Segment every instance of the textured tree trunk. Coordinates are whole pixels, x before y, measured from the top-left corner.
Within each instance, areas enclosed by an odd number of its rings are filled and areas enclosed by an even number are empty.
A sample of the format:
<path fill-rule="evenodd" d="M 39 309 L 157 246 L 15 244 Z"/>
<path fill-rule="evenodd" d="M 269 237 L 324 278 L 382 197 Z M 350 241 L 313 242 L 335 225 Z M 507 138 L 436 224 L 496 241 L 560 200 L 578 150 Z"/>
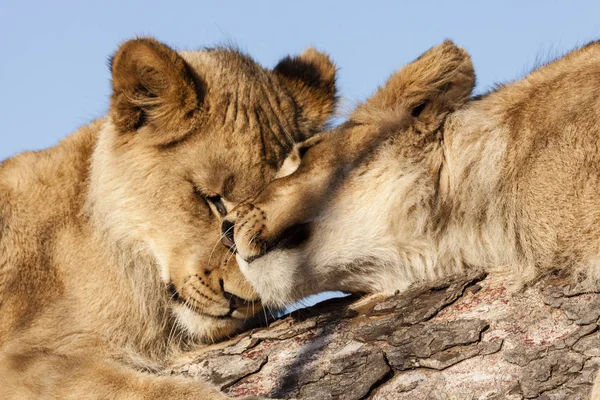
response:
<path fill-rule="evenodd" d="M 588 399 L 594 376 L 600 365 L 600 332 L 597 325 L 600 312 L 600 294 L 575 292 L 560 278 L 548 278 L 523 291 L 512 291 L 501 274 L 474 274 L 426 288 L 386 298 L 373 296 L 363 299 L 333 299 L 309 309 L 300 310 L 263 328 L 250 331 L 227 342 L 216 344 L 188 354 L 167 372 L 211 380 L 232 396 L 266 396 L 278 398 L 327 399 Z"/>

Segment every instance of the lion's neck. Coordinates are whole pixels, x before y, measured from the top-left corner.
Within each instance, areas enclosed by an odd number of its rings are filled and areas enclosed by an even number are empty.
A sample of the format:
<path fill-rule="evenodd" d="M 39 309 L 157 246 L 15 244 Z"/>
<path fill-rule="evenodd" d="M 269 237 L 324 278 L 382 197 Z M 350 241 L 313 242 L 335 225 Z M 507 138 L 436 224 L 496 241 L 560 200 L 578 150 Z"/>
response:
<path fill-rule="evenodd" d="M 445 122 L 442 142 L 420 160 L 408 166 L 398 166 L 404 177 L 413 176 L 413 181 L 407 184 L 396 180 L 388 192 L 395 193 L 393 203 L 385 207 L 393 217 L 389 219 L 391 236 L 395 244 L 394 249 L 379 257 L 388 267 L 384 268 L 387 273 L 376 275 L 377 279 L 368 290 L 392 294 L 397 288 L 404 288 L 416 282 L 431 281 L 462 272 L 472 267 L 484 269 L 514 261 L 506 223 L 510 227 L 510 215 L 505 215 L 506 201 L 500 191 L 500 166 L 504 148 L 502 134 L 490 119 L 483 118 L 477 109 L 459 110 Z M 420 188 L 415 194 L 405 188 Z M 407 175 L 411 165 L 417 170 Z M 384 243 L 378 248 L 386 248 Z"/>
<path fill-rule="evenodd" d="M 444 138 L 444 162 L 440 183 L 440 199 L 437 210 L 440 225 L 436 227 L 442 259 L 449 257 L 465 265 L 487 268 L 492 266 L 514 262 L 517 257 L 512 251 L 514 240 L 511 236 L 511 220 L 509 199 L 502 185 L 503 161 L 506 149 L 505 130 L 500 120 L 486 111 L 475 101 L 468 107 L 455 113 L 446 123 Z"/>

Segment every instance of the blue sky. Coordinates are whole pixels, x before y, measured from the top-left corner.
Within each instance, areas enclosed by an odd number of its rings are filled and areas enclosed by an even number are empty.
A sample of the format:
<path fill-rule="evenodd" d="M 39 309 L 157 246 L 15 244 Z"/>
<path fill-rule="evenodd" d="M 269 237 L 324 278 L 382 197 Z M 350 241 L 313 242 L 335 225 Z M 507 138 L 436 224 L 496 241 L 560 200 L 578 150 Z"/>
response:
<path fill-rule="evenodd" d="M 477 92 L 485 91 L 495 83 L 516 79 L 528 71 L 539 59 L 544 60 L 600 37 L 600 1 L 469 1 L 422 2 L 380 1 L 261 1 L 138 1 L 50 1 L 2 0 L 0 7 L 0 121 L 0 160 L 22 151 L 49 147 L 82 125 L 106 113 L 110 91 L 110 76 L 106 61 L 121 42 L 137 35 L 151 35 L 178 49 L 192 49 L 219 44 L 233 44 L 247 52 L 265 66 L 272 67 L 285 55 L 300 52 L 309 45 L 328 52 L 339 67 L 339 85 L 345 109 L 368 96 L 395 71 L 430 47 L 450 38 L 471 53 L 477 75 Z"/>
<path fill-rule="evenodd" d="M 86 2 L 3 0 L 0 6 L 0 87 L 2 91 L 0 98 L 0 160 L 23 150 L 48 147 L 80 126 L 103 114 L 107 109 L 110 85 L 107 59 L 122 41 L 137 35 L 152 35 L 178 49 L 186 49 L 232 43 L 246 51 L 265 66 L 273 66 L 283 55 L 301 52 L 308 44 L 329 52 L 340 68 L 339 83 L 346 108 L 366 97 L 393 72 L 428 48 L 449 37 L 472 54 L 478 78 L 478 91 L 484 91 L 494 83 L 518 78 L 535 63 L 537 57 L 546 58 L 600 37 L 600 2 L 588 1 L 571 2 L 563 1 L 442 2 L 425 6 L 431 2 L 371 1 L 236 1 L 191 2 L 116 1 L 110 0 Z"/>
<path fill-rule="evenodd" d="M 339 85 L 346 110 L 369 95 L 394 71 L 430 47 L 448 38 L 463 47 L 472 55 L 478 79 L 477 92 L 485 91 L 495 83 L 516 79 L 538 62 L 600 37 L 600 1 L 551 1 L 453 2 L 350 1 L 211 1 L 167 2 L 110 0 L 96 1 L 50 1 L 2 0 L 0 7 L 0 124 L 0 160 L 22 151 L 48 147 L 80 126 L 106 113 L 110 91 L 110 79 L 107 60 L 121 42 L 137 35 L 151 35 L 178 49 L 191 49 L 220 44 L 233 44 L 249 53 L 263 65 L 271 67 L 284 55 L 301 52 L 308 44 L 328 52 L 340 68 Z"/>

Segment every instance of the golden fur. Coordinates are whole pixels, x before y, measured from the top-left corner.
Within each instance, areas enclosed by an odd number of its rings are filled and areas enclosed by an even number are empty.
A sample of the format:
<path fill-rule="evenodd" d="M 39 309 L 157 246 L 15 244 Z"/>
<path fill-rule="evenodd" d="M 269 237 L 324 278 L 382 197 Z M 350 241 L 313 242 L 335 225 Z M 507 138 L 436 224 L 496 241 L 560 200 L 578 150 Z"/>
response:
<path fill-rule="evenodd" d="M 295 141 L 304 140 L 324 125 L 335 104 L 335 68 L 326 56 L 310 48 L 301 56 L 284 58 L 274 70 L 266 70 L 238 51 L 220 48 L 180 53 L 153 39 L 145 38 L 124 42 L 111 61 L 113 94 L 108 114 L 76 132 L 51 149 L 19 155 L 0 163 L 0 397 L 12 399 L 163 399 L 226 398 L 206 384 L 175 377 L 160 377 L 149 374 L 175 353 L 198 341 L 211 341 L 233 333 L 242 326 L 244 319 L 261 309 L 254 292 L 243 278 L 231 254 L 219 244 L 221 217 L 243 199 L 254 194 L 274 176 Z"/>
<path fill-rule="evenodd" d="M 552 270 L 571 275 L 575 284 L 597 291 L 600 284 L 600 70 L 600 42 L 591 43 L 485 96 L 469 98 L 475 79 L 469 54 L 448 41 L 430 50 L 391 77 L 386 84 L 352 114 L 349 121 L 335 130 L 318 135 L 299 145 L 278 176 L 260 195 L 234 209 L 225 221 L 235 227 L 230 232 L 238 248 L 238 263 L 265 303 L 288 304 L 310 294 L 331 290 L 390 293 L 468 269 L 512 266 L 517 283 L 522 285 Z M 593 396 L 600 399 L 600 376 Z"/>
<path fill-rule="evenodd" d="M 243 202 L 225 220 L 236 223 L 234 233 L 239 258 L 254 261 L 245 269 L 254 277 L 255 268 L 289 267 L 288 262 L 302 264 L 302 273 L 309 275 L 313 264 L 321 278 L 318 285 L 297 283 L 295 295 L 278 299 L 285 302 L 322 290 L 374 291 L 393 292 L 415 282 L 432 279 L 473 266 L 484 268 L 512 264 L 524 283 L 552 270 L 566 271 L 591 288 L 600 282 L 600 214 L 596 213 L 600 200 L 600 102 L 595 90 L 600 86 L 600 42 L 591 43 L 533 72 L 522 80 L 504 86 L 484 96 L 469 98 L 475 79 L 469 55 L 449 41 L 430 50 L 391 77 L 385 85 L 352 113 L 349 121 L 334 130 L 319 134 L 297 145 L 277 176 L 254 200 Z M 358 268 L 356 274 L 367 280 L 341 287 L 340 274 L 353 274 L 347 268 Z"/>

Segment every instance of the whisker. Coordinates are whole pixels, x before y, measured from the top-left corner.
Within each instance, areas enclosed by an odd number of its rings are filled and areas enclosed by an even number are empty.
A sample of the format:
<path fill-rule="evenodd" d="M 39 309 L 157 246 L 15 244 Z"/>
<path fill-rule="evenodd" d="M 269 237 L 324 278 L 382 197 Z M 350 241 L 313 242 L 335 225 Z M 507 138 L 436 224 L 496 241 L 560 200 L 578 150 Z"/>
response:
<path fill-rule="evenodd" d="M 239 238 L 238 242 L 242 242 L 251 232 L 250 231 L 246 231 L 242 237 L 240 238 Z M 236 244 L 235 242 L 234 245 Z"/>
<path fill-rule="evenodd" d="M 234 243 L 234 246 L 230 249 L 232 250 L 230 255 L 228 257 L 224 264 L 228 264 L 231 258 L 235 254 L 237 250 L 237 247 Z"/>
<path fill-rule="evenodd" d="M 178 347 L 180 348 L 182 347 L 182 343 L 184 340 L 184 334 L 183 330 L 180 330 L 179 337 Z M 186 347 L 188 347 L 187 345 Z"/>
<path fill-rule="evenodd" d="M 252 243 L 258 236 L 258 232 L 255 232 L 257 233 L 253 233 L 255 234 L 253 235 L 248 243 L 248 248 Z"/>
<path fill-rule="evenodd" d="M 217 298 L 213 298 L 204 293 L 203 293 L 196 287 L 192 285 L 192 289 L 195 290 L 193 291 L 202 297 L 206 297 L 210 300 L 216 303 L 219 303 L 219 300 L 221 300 L 221 298 L 218 298 L 218 295 L 217 296 Z M 213 294 L 215 293 L 210 293 Z"/>
<path fill-rule="evenodd" d="M 257 243 L 253 243 L 252 245 L 253 247 L 253 252 L 256 254 L 261 252 L 261 249 L 260 249 L 258 244 Z"/>
<path fill-rule="evenodd" d="M 214 247 L 213 247 L 209 256 L 208 264 L 210 264 L 212 257 L 213 254 L 217 247 L 221 242 L 222 239 L 228 234 L 231 229 L 234 229 L 234 225 L 233 225 L 224 232 L 222 232 Z"/>
<path fill-rule="evenodd" d="M 270 314 L 272 318 L 276 318 L 276 317 L 271 307 L 269 306 L 267 307 L 269 314 Z"/>
<path fill-rule="evenodd" d="M 203 310 L 204 308 L 201 300 L 197 298 L 192 294 L 190 294 L 188 298 L 189 304 L 193 305 L 196 308 L 200 310 Z"/>
<path fill-rule="evenodd" d="M 176 331 L 176 323 L 173 323 L 170 330 L 167 340 L 167 348 L 171 349 L 171 341 Z"/>
<path fill-rule="evenodd" d="M 190 285 L 192 289 L 196 292 L 204 295 L 208 297 L 213 301 L 218 302 L 219 302 L 218 294 L 215 293 L 211 291 L 210 290 L 211 297 L 204 293 L 201 293 L 197 287 L 193 283 L 196 281 L 201 281 L 200 277 L 196 275 L 191 275 L 187 278 L 185 283 Z M 214 295 L 218 297 L 216 298 L 212 298 L 211 296 Z"/>
<path fill-rule="evenodd" d="M 167 349 L 170 349 L 170 340 L 171 336 L 173 333 L 176 326 L 176 325 L 175 321 L 171 326 L 167 340 L 166 345 Z"/>

